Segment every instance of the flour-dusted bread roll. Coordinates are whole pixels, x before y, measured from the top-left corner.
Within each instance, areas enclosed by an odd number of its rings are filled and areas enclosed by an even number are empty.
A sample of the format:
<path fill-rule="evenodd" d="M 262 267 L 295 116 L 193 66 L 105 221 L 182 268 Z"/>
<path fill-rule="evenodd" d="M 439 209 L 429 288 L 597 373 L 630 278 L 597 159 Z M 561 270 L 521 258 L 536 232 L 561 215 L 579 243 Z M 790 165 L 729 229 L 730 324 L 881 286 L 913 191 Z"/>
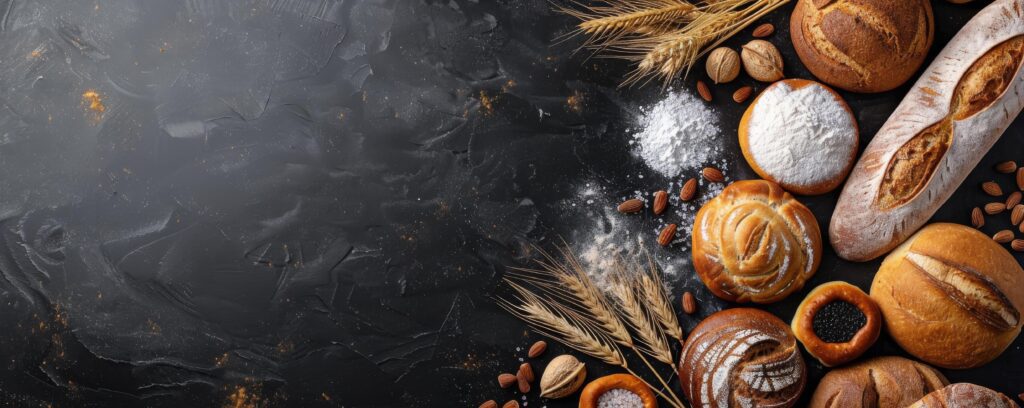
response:
<path fill-rule="evenodd" d="M 859 130 L 852 111 L 839 94 L 818 82 L 801 79 L 788 79 L 776 82 L 761 92 L 749 107 L 741 119 L 738 131 L 742 153 L 753 170 L 764 179 L 776 182 L 792 193 L 807 195 L 823 194 L 833 190 L 842 184 L 855 162 L 859 141 Z"/>
<path fill-rule="evenodd" d="M 973 384 L 957 383 L 931 393 L 907 408 L 1019 408 L 1018 404 L 1005 395 L 984 387 Z"/>
<path fill-rule="evenodd" d="M 898 245 L 924 224 L 953 193 L 1024 107 L 1024 72 L 1020 69 L 1024 54 L 1024 0 L 996 0 L 977 14 L 942 50 L 870 143 L 852 172 L 841 194 L 831 221 L 830 239 L 838 255 L 848 260 L 867 261 L 882 255 Z"/>
<path fill-rule="evenodd" d="M 704 205 L 696 215 L 692 236 L 692 256 L 696 272 L 707 287 L 717 296 L 728 301 L 766 303 L 779 301 L 803 287 L 804 283 L 816 272 L 821 260 L 821 234 L 815 218 L 809 209 L 795 199 L 777 184 L 766 180 L 737 181 L 724 189 L 721 194 Z"/>
<path fill-rule="evenodd" d="M 1021 309 L 1024 305 L 1024 271 L 1007 250 L 984 234 L 972 228 L 956 224 L 939 223 L 927 226 L 886 257 L 875 276 L 869 293 L 882 312 L 888 334 L 905 350 L 923 361 L 940 367 L 960 369 L 977 367 L 995 359 L 1015 340 L 1022 328 Z"/>
<path fill-rule="evenodd" d="M 686 340 L 680 359 L 679 375 L 683 391 L 693 407 L 709 408 L 758 407 L 787 408 L 796 404 L 806 383 L 806 368 L 795 340 L 787 325 L 778 318 L 764 311 L 747 308 L 738 308 L 721 311 L 708 317 L 695 327 Z"/>
<path fill-rule="evenodd" d="M 904 408 L 920 399 L 931 392 L 945 387 L 949 382 L 942 374 L 930 366 L 901 357 L 887 356 L 878 357 L 828 372 L 821 380 L 811 399 L 808 408 Z"/>

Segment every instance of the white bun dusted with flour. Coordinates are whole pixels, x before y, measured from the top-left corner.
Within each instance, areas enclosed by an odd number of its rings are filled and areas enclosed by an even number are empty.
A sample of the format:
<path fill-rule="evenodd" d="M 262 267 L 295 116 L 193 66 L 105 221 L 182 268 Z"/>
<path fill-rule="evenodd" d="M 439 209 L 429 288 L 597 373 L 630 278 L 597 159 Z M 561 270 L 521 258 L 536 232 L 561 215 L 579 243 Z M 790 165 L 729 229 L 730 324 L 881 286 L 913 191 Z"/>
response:
<path fill-rule="evenodd" d="M 996 0 L 971 19 L 936 57 L 868 146 L 852 172 L 841 194 L 831 221 L 829 236 L 838 256 L 851 261 L 868 261 L 889 252 L 919 229 L 953 193 L 1008 127 L 1024 106 L 1024 72 L 1020 69 L 1024 54 L 1024 0 Z"/>
<path fill-rule="evenodd" d="M 852 167 L 856 158 L 859 136 L 858 126 L 851 110 L 841 96 L 828 87 L 815 81 L 800 79 L 789 79 L 776 82 L 764 90 L 750 105 L 741 120 L 738 132 L 742 152 L 748 163 L 761 178 L 778 183 L 789 192 L 805 195 L 825 194 L 840 186 Z"/>

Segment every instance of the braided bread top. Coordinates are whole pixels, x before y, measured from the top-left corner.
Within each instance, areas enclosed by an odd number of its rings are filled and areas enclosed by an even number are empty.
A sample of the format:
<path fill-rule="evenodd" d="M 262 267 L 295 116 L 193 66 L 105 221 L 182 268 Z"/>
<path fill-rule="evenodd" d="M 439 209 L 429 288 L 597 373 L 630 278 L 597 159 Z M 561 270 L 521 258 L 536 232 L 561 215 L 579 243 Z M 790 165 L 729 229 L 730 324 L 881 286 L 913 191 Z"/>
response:
<path fill-rule="evenodd" d="M 763 180 L 738 181 L 725 188 L 721 194 L 706 204 L 699 210 L 694 224 L 692 254 L 696 272 L 708 288 L 718 297 L 735 302 L 771 303 L 782 300 L 791 293 L 800 289 L 817 270 L 821 259 L 821 234 L 816 220 L 810 210 L 775 183 Z"/>

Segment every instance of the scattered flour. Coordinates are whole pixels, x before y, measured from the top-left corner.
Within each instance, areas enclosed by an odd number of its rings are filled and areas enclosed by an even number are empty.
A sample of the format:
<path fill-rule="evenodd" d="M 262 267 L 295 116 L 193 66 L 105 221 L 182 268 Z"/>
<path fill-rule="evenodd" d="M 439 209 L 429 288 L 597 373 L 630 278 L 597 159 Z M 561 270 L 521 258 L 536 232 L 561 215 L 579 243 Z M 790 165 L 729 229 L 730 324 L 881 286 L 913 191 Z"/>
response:
<path fill-rule="evenodd" d="M 615 388 L 603 393 L 598 399 L 597 408 L 643 408 L 643 402 L 639 396 L 639 395 L 624 389 Z"/>
<path fill-rule="evenodd" d="M 748 131 L 749 150 L 756 164 L 782 184 L 808 187 L 842 177 L 851 165 L 858 144 L 855 120 L 844 103 L 836 98 L 831 91 L 815 83 L 795 90 L 784 81 L 770 87 L 760 95 L 751 115 Z"/>
<path fill-rule="evenodd" d="M 699 169 L 721 157 L 724 149 L 721 143 L 722 136 L 717 113 L 707 106 L 705 102 L 686 92 L 675 91 L 668 94 L 665 99 L 651 107 L 641 109 L 642 115 L 639 119 L 641 129 L 634 137 L 632 142 L 636 147 L 636 152 L 652 169 L 668 177 L 679 177 L 684 170 Z"/>

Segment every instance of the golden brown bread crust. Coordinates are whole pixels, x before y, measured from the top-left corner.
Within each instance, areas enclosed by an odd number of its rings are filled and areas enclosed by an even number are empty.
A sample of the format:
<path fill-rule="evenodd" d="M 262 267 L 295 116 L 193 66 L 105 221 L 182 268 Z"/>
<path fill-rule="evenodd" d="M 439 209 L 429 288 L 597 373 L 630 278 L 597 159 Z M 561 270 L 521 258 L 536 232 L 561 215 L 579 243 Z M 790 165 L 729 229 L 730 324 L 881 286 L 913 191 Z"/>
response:
<path fill-rule="evenodd" d="M 808 408 L 903 408 L 913 403 L 931 392 L 946 386 L 949 382 L 941 373 L 929 366 L 902 357 L 886 356 L 871 359 L 831 371 L 822 378 L 809 403 Z"/>
<path fill-rule="evenodd" d="M 1024 271 L 1009 252 L 979 231 L 961 225 L 940 223 L 928 225 L 889 255 L 882 264 L 872 284 L 870 295 L 879 304 L 888 331 L 896 342 L 906 351 L 924 361 L 937 366 L 956 369 L 977 367 L 994 359 L 1010 345 L 1020 332 L 1022 323 L 1020 309 L 1024 302 Z"/>
<path fill-rule="evenodd" d="M 881 313 L 875 301 L 857 287 L 844 282 L 837 281 L 822 284 L 811 291 L 798 307 L 791 325 L 794 334 L 808 352 L 825 366 L 832 367 L 846 363 L 857 358 L 873 345 L 879 336 L 882 323 Z M 839 343 L 829 343 L 818 337 L 813 328 L 814 316 L 826 305 L 836 301 L 844 301 L 857 307 L 865 316 L 866 322 L 850 341 Z"/>
<path fill-rule="evenodd" d="M 933 392 L 908 407 L 911 408 L 1020 408 L 1015 402 L 1005 395 L 979 385 L 964 383 L 957 383 Z"/>
<path fill-rule="evenodd" d="M 915 85 L 871 141 L 852 171 L 837 202 L 829 230 L 832 245 L 841 258 L 856 261 L 867 261 L 883 255 L 897 246 L 927 222 L 938 209 L 953 193 L 1024 107 L 1024 70 L 1020 67 L 1024 56 L 1024 0 L 996 0 L 975 15 L 946 46 L 923 72 Z"/>
<path fill-rule="evenodd" d="M 761 310 L 746 308 L 724 310 L 711 315 L 696 326 L 687 338 L 680 358 L 679 375 L 684 393 L 693 406 L 708 408 L 723 408 L 740 406 L 737 401 L 747 402 L 742 406 L 757 406 L 785 408 L 795 405 L 801 394 L 806 383 L 806 368 L 794 338 L 787 325 L 775 316 Z"/>
<path fill-rule="evenodd" d="M 777 184 L 763 180 L 737 181 L 724 189 L 721 194 L 704 205 L 697 213 L 692 234 L 694 268 L 705 284 L 717 297 L 736 302 L 770 303 L 782 300 L 791 293 L 802 288 L 804 282 L 816 272 L 821 260 L 821 242 L 820 231 L 812 213 Z"/>
<path fill-rule="evenodd" d="M 771 88 L 783 84 L 787 84 L 795 90 L 812 85 L 820 86 L 832 94 L 835 98 L 845 109 L 850 116 L 858 141 L 859 139 L 859 127 L 852 111 L 841 96 L 830 88 L 814 81 L 803 79 L 785 79 L 774 83 L 759 94 L 748 107 L 741 119 L 738 129 L 739 140 L 742 153 L 746 161 L 757 174 L 764 179 L 775 182 L 781 185 L 788 191 L 803 195 L 818 195 L 828 193 L 841 185 L 852 168 L 855 161 L 858 149 L 851 149 L 849 157 L 844 158 L 838 157 L 834 160 L 844 160 L 848 163 L 844 171 L 833 179 L 827 180 L 811 185 L 799 185 L 778 179 L 759 166 L 749 148 L 749 128 L 754 109 L 761 97 Z M 852 145 L 856 146 L 859 143 L 855 140 Z"/>
<path fill-rule="evenodd" d="M 813 74 L 825 83 L 854 92 L 883 92 L 897 87 L 912 77 L 923 62 L 933 41 L 934 24 L 931 6 L 928 0 L 799 0 L 791 17 L 791 38 L 800 59 Z"/>

